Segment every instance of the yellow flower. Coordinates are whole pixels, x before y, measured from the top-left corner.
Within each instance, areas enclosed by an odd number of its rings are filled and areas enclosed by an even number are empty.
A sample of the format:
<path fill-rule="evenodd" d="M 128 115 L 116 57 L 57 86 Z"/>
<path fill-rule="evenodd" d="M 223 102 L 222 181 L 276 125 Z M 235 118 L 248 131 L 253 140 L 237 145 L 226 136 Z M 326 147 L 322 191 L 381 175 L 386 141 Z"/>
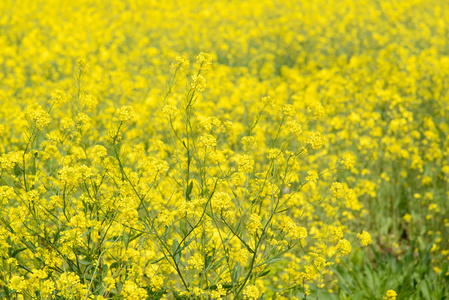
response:
<path fill-rule="evenodd" d="M 147 297 L 147 293 L 145 289 L 138 287 L 136 283 L 132 281 L 126 281 L 124 285 L 123 286 L 121 294 L 123 295 L 124 299 L 125 300 L 137 300 L 146 299 Z"/>
<path fill-rule="evenodd" d="M 40 130 L 49 125 L 50 121 L 50 117 L 48 113 L 45 111 L 43 109 L 40 105 L 34 105 L 26 109 L 25 115 L 28 120 L 35 123 L 37 128 Z"/>
<path fill-rule="evenodd" d="M 354 167 L 356 161 L 356 157 L 353 154 L 349 153 L 345 153 L 341 162 L 342 166 L 343 164 L 345 169 L 350 169 Z"/>
<path fill-rule="evenodd" d="M 217 142 L 214 136 L 210 135 L 212 134 L 204 133 L 199 139 L 199 141 L 200 145 L 206 148 L 213 148 L 217 146 Z"/>
<path fill-rule="evenodd" d="M 297 137 L 301 135 L 302 131 L 302 125 L 293 120 L 289 120 L 291 121 L 287 121 L 287 128 L 289 128 L 290 133 L 291 133 Z"/>
<path fill-rule="evenodd" d="M 307 143 L 308 144 L 313 148 L 311 149 L 317 150 L 321 148 L 324 144 L 324 138 L 320 132 L 317 131 L 315 132 L 310 133 L 308 138 Z"/>
<path fill-rule="evenodd" d="M 201 271 L 203 268 L 204 264 L 204 260 L 203 256 L 199 253 L 196 253 L 188 259 L 188 264 L 190 269 L 195 269 L 199 271 Z"/>
<path fill-rule="evenodd" d="M 151 290 L 154 292 L 161 290 L 163 286 L 164 282 L 164 277 L 160 275 L 156 275 L 152 277 L 151 278 Z"/>
<path fill-rule="evenodd" d="M 92 110 L 93 109 L 97 106 L 98 102 L 98 99 L 95 97 L 91 95 L 86 95 L 83 100 L 83 104 L 88 110 Z"/>
<path fill-rule="evenodd" d="M 175 58 L 176 62 L 177 63 L 173 63 L 171 66 L 172 69 L 177 69 L 180 71 L 182 71 L 189 68 L 190 64 L 188 60 L 185 56 L 178 56 Z"/>
<path fill-rule="evenodd" d="M 72 167 L 65 166 L 58 172 L 58 176 L 60 181 L 63 185 L 67 184 L 71 186 L 73 186 L 77 184 L 80 178 L 80 174 L 78 172 L 76 168 Z"/>
<path fill-rule="evenodd" d="M 411 215 L 407 213 L 407 215 L 406 213 L 403 217 L 403 221 L 404 220 L 408 223 L 411 221 L 412 217 Z"/>
<path fill-rule="evenodd" d="M 162 111 L 164 116 L 168 119 L 172 119 L 177 113 L 177 108 L 175 106 L 171 105 L 165 105 Z"/>
<path fill-rule="evenodd" d="M 68 98 L 65 92 L 61 90 L 55 90 L 55 91 L 51 93 L 51 95 L 52 99 L 49 102 L 53 104 L 55 106 L 60 106 L 67 102 L 68 100 Z"/>
<path fill-rule="evenodd" d="M 84 58 L 78 58 L 76 62 L 77 69 L 81 71 L 89 67 L 88 63 L 87 62 Z"/>
<path fill-rule="evenodd" d="M 338 242 L 337 247 L 340 251 L 341 256 L 344 256 L 350 253 L 352 249 L 351 245 L 349 241 L 345 239 L 342 239 Z"/>
<path fill-rule="evenodd" d="M 319 178 L 319 177 L 316 171 L 309 171 L 307 172 L 308 176 L 305 179 L 308 181 L 316 183 Z"/>
<path fill-rule="evenodd" d="M 344 188 L 342 184 L 338 182 L 334 182 L 331 187 L 331 191 L 333 196 L 336 198 L 342 198 L 344 195 Z"/>
<path fill-rule="evenodd" d="M 214 299 L 221 299 L 222 296 L 226 296 L 226 291 L 223 287 L 221 283 L 217 284 L 217 289 L 211 292 L 211 297 Z"/>
<path fill-rule="evenodd" d="M 396 300 L 397 293 L 393 290 L 389 290 L 385 293 L 387 294 L 382 298 L 385 300 Z"/>
<path fill-rule="evenodd" d="M 252 172 L 254 164 L 254 161 L 250 155 L 244 155 L 240 157 L 239 157 L 237 162 L 239 171 L 246 173 Z"/>
<path fill-rule="evenodd" d="M 211 55 L 207 53 L 201 52 L 197 57 L 197 62 L 201 67 L 203 70 L 207 70 L 208 68 L 212 63 L 212 57 Z"/>
<path fill-rule="evenodd" d="M 212 198 L 212 203 L 213 209 L 223 210 L 227 210 L 233 206 L 232 200 L 228 193 L 222 192 L 216 192 Z"/>
<path fill-rule="evenodd" d="M 87 291 L 87 287 L 83 284 L 81 284 L 79 276 L 78 276 L 72 272 L 66 272 L 68 273 L 63 273 L 60 277 L 57 282 L 57 288 L 60 293 L 63 297 L 72 298 L 73 298 L 74 295 L 76 298 L 81 297 L 81 295 L 85 295 Z"/>
<path fill-rule="evenodd" d="M 117 113 L 119 121 L 126 123 L 131 123 L 135 118 L 135 114 L 134 109 L 130 106 L 124 106 L 117 110 Z"/>
<path fill-rule="evenodd" d="M 367 245 L 372 243 L 371 237 L 369 233 L 364 230 L 363 230 L 361 234 L 357 234 L 357 238 L 359 238 L 361 243 L 363 246 L 367 246 Z"/>
<path fill-rule="evenodd" d="M 282 109 L 284 115 L 287 116 L 293 116 L 294 114 L 294 109 L 292 105 L 284 105 Z"/>
<path fill-rule="evenodd" d="M 307 107 L 309 108 L 307 109 L 309 113 L 313 113 L 313 116 L 315 120 L 323 116 L 324 116 L 325 112 L 323 107 L 321 103 L 317 103 L 311 107 Z"/>
<path fill-rule="evenodd" d="M 193 75 L 191 78 L 191 88 L 199 92 L 203 92 L 205 90 L 206 86 L 206 79 L 201 75 Z"/>
<path fill-rule="evenodd" d="M 258 289 L 255 285 L 249 285 L 247 286 L 246 286 L 243 292 L 244 298 L 246 299 L 255 300 L 259 298 L 260 294 L 260 293 Z"/>
<path fill-rule="evenodd" d="M 241 141 L 244 146 L 244 149 L 247 151 L 255 149 L 258 146 L 254 137 L 252 136 L 246 136 L 242 138 Z"/>
<path fill-rule="evenodd" d="M 261 217 L 257 214 L 256 213 L 252 213 L 250 216 L 249 220 L 250 220 L 247 226 L 248 230 L 252 233 L 256 233 L 259 228 L 262 228 L 261 219 Z"/>
<path fill-rule="evenodd" d="M 95 162 L 101 162 L 102 159 L 107 156 L 107 150 L 104 146 L 100 145 L 94 145 L 91 151 L 92 159 Z"/>
<path fill-rule="evenodd" d="M 27 286 L 26 282 L 23 277 L 24 276 L 20 276 L 14 275 L 10 280 L 8 286 L 11 289 L 15 290 L 19 293 L 21 293 L 25 290 Z"/>
<path fill-rule="evenodd" d="M 112 277 L 108 276 L 103 279 L 103 280 L 105 284 L 108 289 L 114 286 L 115 284 L 115 279 Z"/>
<path fill-rule="evenodd" d="M 198 287 L 194 287 L 193 290 L 193 294 L 198 297 L 204 294 L 204 290 Z"/>

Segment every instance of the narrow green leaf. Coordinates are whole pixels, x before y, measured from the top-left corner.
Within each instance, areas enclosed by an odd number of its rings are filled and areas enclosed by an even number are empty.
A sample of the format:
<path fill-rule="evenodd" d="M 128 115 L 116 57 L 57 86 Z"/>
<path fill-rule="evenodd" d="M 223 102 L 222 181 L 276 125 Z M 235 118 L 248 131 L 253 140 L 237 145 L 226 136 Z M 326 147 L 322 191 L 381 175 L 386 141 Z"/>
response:
<path fill-rule="evenodd" d="M 174 261 L 177 265 L 180 261 L 181 255 L 181 249 L 179 249 L 179 244 L 177 239 L 174 239 L 172 247 L 172 253 Z"/>
<path fill-rule="evenodd" d="M 83 237 L 84 237 L 91 233 L 92 231 L 95 227 L 95 225 L 92 227 L 87 231 L 80 236 Z"/>
<path fill-rule="evenodd" d="M 238 261 L 235 265 L 231 274 L 232 283 L 235 285 L 240 277 L 241 273 L 241 267 Z"/>
<path fill-rule="evenodd" d="M 187 200 L 191 201 L 189 200 L 191 200 L 190 195 L 192 191 L 193 187 L 193 181 L 190 181 L 190 182 L 187 188 L 186 192 L 186 196 Z"/>

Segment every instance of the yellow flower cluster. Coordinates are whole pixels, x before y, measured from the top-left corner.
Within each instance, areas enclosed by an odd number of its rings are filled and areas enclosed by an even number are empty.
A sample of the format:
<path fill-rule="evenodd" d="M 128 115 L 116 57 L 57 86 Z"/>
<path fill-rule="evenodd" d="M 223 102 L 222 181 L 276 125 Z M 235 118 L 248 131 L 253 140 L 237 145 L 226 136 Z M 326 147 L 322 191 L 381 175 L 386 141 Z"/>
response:
<path fill-rule="evenodd" d="M 39 130 L 41 130 L 51 122 L 50 117 L 48 113 L 39 105 L 35 105 L 35 106 L 30 107 L 26 110 L 25 115 L 25 116 L 30 123 L 35 125 Z"/>
<path fill-rule="evenodd" d="M 206 86 L 206 82 L 205 78 L 201 75 L 192 75 L 191 87 L 197 91 L 199 92 L 203 92 L 205 90 Z"/>
<path fill-rule="evenodd" d="M 289 217 L 285 216 L 281 221 L 280 224 L 280 228 L 286 233 L 286 237 L 292 237 L 296 239 L 302 239 L 307 237 L 307 229 L 303 227 L 297 226 Z"/>
<path fill-rule="evenodd" d="M 243 294 L 246 300 L 247 299 L 254 300 L 259 299 L 260 293 L 257 287 L 258 286 L 252 285 L 248 285 L 245 289 L 243 293 Z"/>
<path fill-rule="evenodd" d="M 261 218 L 258 214 L 254 213 L 253 212 L 250 216 L 248 225 L 247 226 L 248 230 L 252 233 L 256 233 L 258 229 L 262 228 L 261 219 Z"/>
<path fill-rule="evenodd" d="M 324 146 L 324 138 L 322 134 L 320 132 L 316 131 L 309 134 L 309 136 L 307 142 L 312 148 L 312 149 L 317 150 Z"/>
<path fill-rule="evenodd" d="M 385 300 L 396 300 L 397 293 L 393 290 L 388 290 L 383 298 Z"/>
<path fill-rule="evenodd" d="M 217 144 L 215 137 L 214 138 L 211 134 L 207 134 L 207 133 L 201 136 L 199 140 L 200 145 L 207 148 L 207 147 L 212 148 L 216 146 Z"/>
<path fill-rule="evenodd" d="M 331 0 L 301 1 L 262 0 L 228 1 L 139 1 L 135 0 L 27 1 L 2 0 L 0 45 L 0 219 L 1 287 L 0 296 L 13 298 L 128 299 L 192 297 L 250 299 L 303 297 L 313 286 L 336 290 L 330 266 L 336 264 L 356 246 L 353 241 L 402 254 L 412 240 L 420 240 L 423 247 L 432 244 L 432 267 L 449 257 L 448 185 L 449 181 L 449 97 L 447 80 L 449 73 L 447 26 L 448 1 Z M 389 290 L 385 299 L 394 299 L 396 294 Z"/>
<path fill-rule="evenodd" d="M 68 272 L 62 274 L 57 283 L 57 288 L 61 295 L 64 297 L 70 298 L 71 297 L 75 297 L 79 299 L 84 295 L 86 294 L 87 290 L 87 289 L 86 285 L 82 284 L 80 279 L 77 275 L 72 272 Z"/>
<path fill-rule="evenodd" d="M 60 106 L 62 105 L 68 101 L 68 98 L 65 92 L 61 90 L 55 90 L 55 91 L 51 93 L 52 101 L 51 99 L 50 103 L 55 106 Z"/>
<path fill-rule="evenodd" d="M 307 181 L 316 182 L 319 178 L 319 177 L 316 171 L 307 171 L 308 176 L 305 178 Z"/>
<path fill-rule="evenodd" d="M 367 246 L 367 245 L 372 243 L 371 236 L 369 233 L 364 230 L 363 230 L 361 234 L 357 234 L 357 238 L 359 238 L 361 243 L 363 246 Z"/>
<path fill-rule="evenodd" d="M 244 173 L 252 172 L 254 164 L 254 161 L 250 155 L 247 155 L 245 154 L 238 159 L 238 170 Z"/>
<path fill-rule="evenodd" d="M 171 68 L 176 70 L 179 71 L 183 71 L 188 68 L 189 68 L 190 64 L 189 60 L 184 56 L 177 56 L 176 59 L 176 63 L 173 63 L 171 66 Z"/>
<path fill-rule="evenodd" d="M 195 253 L 193 256 L 188 259 L 188 262 L 189 268 L 194 269 L 195 269 L 198 271 L 202 271 L 204 264 L 204 259 L 202 255 L 198 253 Z"/>
<path fill-rule="evenodd" d="M 169 119 L 173 118 L 176 114 L 177 110 L 173 105 L 165 105 L 162 111 L 165 117 Z"/>
<path fill-rule="evenodd" d="M 146 299 L 147 297 L 147 293 L 145 289 L 138 287 L 135 282 L 131 281 L 127 281 L 123 286 L 122 292 L 123 298 L 123 299 L 128 300 L 137 300 Z"/>
<path fill-rule="evenodd" d="M 225 215 L 230 215 L 231 209 L 233 208 L 234 204 L 229 194 L 225 192 L 216 192 L 212 198 L 212 205 L 213 209 L 217 211 L 219 213 L 225 213 Z"/>
<path fill-rule="evenodd" d="M 134 109 L 130 106 L 124 106 L 117 110 L 118 119 L 122 122 L 128 122 L 128 123 L 132 122 L 135 118 L 135 114 Z"/>
<path fill-rule="evenodd" d="M 331 191 L 333 196 L 336 198 L 342 198 L 344 195 L 344 188 L 342 184 L 338 182 L 334 182 L 331 187 Z"/>
<path fill-rule="evenodd" d="M 354 166 L 356 162 L 356 158 L 353 154 L 349 153 L 345 153 L 343 156 L 343 161 L 342 159 L 341 164 L 343 164 L 345 169 L 352 169 Z"/>

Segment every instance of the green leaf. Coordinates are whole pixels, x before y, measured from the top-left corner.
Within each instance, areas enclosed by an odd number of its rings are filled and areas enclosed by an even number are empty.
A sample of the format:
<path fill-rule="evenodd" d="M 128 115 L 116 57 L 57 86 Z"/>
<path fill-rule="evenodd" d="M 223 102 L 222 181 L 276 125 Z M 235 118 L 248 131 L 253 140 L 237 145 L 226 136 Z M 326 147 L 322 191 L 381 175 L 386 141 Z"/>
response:
<path fill-rule="evenodd" d="M 133 236 L 129 238 L 129 242 L 130 242 L 138 238 L 143 235 L 143 232 L 142 232 L 140 233 L 139 233 L 135 235 L 133 235 Z"/>
<path fill-rule="evenodd" d="M 6 295 L 7 299 L 10 299 L 11 295 L 10 297 L 9 288 L 5 285 L 3 285 L 3 289 L 5 293 L 4 294 Z"/>
<path fill-rule="evenodd" d="M 428 300 L 432 299 L 430 294 L 430 290 L 431 290 L 429 286 L 429 282 L 426 280 L 422 282 L 421 289 L 422 294 L 424 299 L 428 299 Z"/>
<path fill-rule="evenodd" d="M 128 248 L 129 242 L 129 234 L 126 232 L 125 231 L 123 235 L 123 239 L 125 247 L 126 248 Z"/>
<path fill-rule="evenodd" d="M 338 267 L 335 270 L 334 268 L 334 272 L 337 276 L 338 280 L 338 286 L 341 291 L 340 290 L 340 295 L 344 295 L 342 293 L 342 291 L 347 294 L 349 294 L 351 291 L 350 286 L 351 286 L 350 282 L 350 278 L 349 273 L 345 272 L 340 272 Z"/>
<path fill-rule="evenodd" d="M 106 264 L 102 266 L 101 269 L 103 279 L 105 276 L 106 278 L 109 270 L 109 266 Z"/>
<path fill-rule="evenodd" d="M 78 261 L 80 264 L 88 266 L 88 265 L 92 265 L 94 263 L 92 261 L 82 260 L 78 260 Z"/>
<path fill-rule="evenodd" d="M 87 231 L 80 236 L 83 237 L 84 237 L 91 233 L 92 231 L 95 227 L 95 225 L 93 226 Z"/>
<path fill-rule="evenodd" d="M 448 270 L 448 264 L 447 260 L 445 260 L 442 267 L 440 275 L 439 274 L 440 279 L 443 279 L 445 277 Z"/>
<path fill-rule="evenodd" d="M 174 239 L 172 247 L 172 253 L 175 264 L 179 264 L 181 256 L 181 249 L 179 249 L 179 244 L 177 239 Z"/>
<path fill-rule="evenodd" d="M 189 202 L 191 200 L 190 195 L 192 191 L 193 187 L 193 181 L 190 181 L 190 182 L 187 188 L 186 193 L 186 197 Z"/>
<path fill-rule="evenodd" d="M 17 254 L 27 249 L 25 246 L 24 248 L 14 249 L 12 252 L 10 249 L 10 253 L 9 256 L 13 258 L 15 258 Z"/>
<path fill-rule="evenodd" d="M 113 262 L 110 266 L 110 269 L 115 269 L 119 268 L 120 264 L 120 263 L 116 261 L 117 262 Z"/>
<path fill-rule="evenodd" d="M 225 258 L 224 256 L 222 257 L 214 263 L 213 264 L 210 268 L 212 270 L 214 270 L 218 268 L 221 263 Z"/>
<path fill-rule="evenodd" d="M 269 259 L 265 261 L 265 265 L 273 264 L 274 263 L 280 261 L 284 259 L 283 257 L 277 257 L 279 258 L 275 258 Z"/>
<path fill-rule="evenodd" d="M 263 272 L 259 275 L 258 276 L 258 277 L 262 277 L 268 275 L 266 274 L 270 273 L 271 270 L 267 270 Z"/>
<path fill-rule="evenodd" d="M 231 274 L 232 283 L 235 285 L 240 277 L 241 273 L 241 267 L 238 261 L 235 265 Z"/>

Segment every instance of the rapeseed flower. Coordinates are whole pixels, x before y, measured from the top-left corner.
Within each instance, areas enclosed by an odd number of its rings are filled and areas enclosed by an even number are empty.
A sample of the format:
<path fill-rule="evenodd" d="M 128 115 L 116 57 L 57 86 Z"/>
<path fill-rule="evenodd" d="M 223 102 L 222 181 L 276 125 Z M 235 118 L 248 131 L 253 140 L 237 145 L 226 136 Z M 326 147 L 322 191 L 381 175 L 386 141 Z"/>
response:
<path fill-rule="evenodd" d="M 212 298 L 299 298 L 313 287 L 337 290 L 329 268 L 355 247 L 350 238 L 356 236 L 362 246 L 376 241 L 393 249 L 407 249 L 409 240 L 420 240 L 423 247 L 432 244 L 432 267 L 437 267 L 448 251 L 447 201 L 449 126 L 446 121 L 449 114 L 447 84 L 449 65 L 444 17 L 449 4 L 424 1 L 411 5 L 405 0 L 379 2 L 343 0 L 325 10 L 319 10 L 327 1 L 301 1 L 301 14 L 294 7 L 299 1 L 185 2 L 182 7 L 171 1 L 158 3 L 115 0 L 108 6 L 92 0 L 60 4 L 53 1 L 20 2 L 4 0 L 0 57 L 0 167 L 1 253 L 16 254 L 3 260 L 3 284 L 14 298 L 47 298 L 53 295 L 70 298 L 118 298 L 139 299 L 158 295 Z M 423 25 L 410 27 L 410 20 Z"/>

